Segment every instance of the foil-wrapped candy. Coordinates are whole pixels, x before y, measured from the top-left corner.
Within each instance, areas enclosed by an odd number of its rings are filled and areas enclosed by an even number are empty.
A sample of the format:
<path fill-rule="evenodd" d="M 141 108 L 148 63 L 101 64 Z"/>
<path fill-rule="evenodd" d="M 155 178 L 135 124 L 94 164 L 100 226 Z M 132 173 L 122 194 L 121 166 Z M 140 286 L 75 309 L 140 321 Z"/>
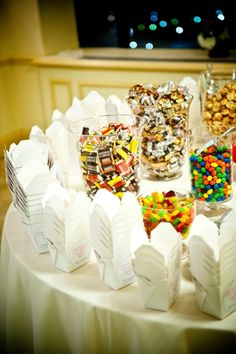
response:
<path fill-rule="evenodd" d="M 177 85 L 172 81 L 168 81 L 161 85 L 155 86 L 152 84 L 145 85 L 137 84 L 130 88 L 127 101 L 131 108 L 135 106 L 135 111 L 142 115 L 144 119 L 143 126 L 141 130 L 141 149 L 142 147 L 141 157 L 143 170 L 150 176 L 158 178 L 171 178 L 181 173 L 181 168 L 184 162 L 184 157 L 186 149 L 186 136 L 188 128 L 188 116 L 189 110 L 193 97 L 189 92 L 188 87 Z"/>

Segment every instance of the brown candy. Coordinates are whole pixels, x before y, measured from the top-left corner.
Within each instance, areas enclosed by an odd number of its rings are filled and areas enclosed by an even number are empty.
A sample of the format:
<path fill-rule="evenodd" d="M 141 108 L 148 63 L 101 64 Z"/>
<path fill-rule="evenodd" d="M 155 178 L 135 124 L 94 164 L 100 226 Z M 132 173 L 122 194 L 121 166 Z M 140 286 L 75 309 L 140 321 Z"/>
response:
<path fill-rule="evenodd" d="M 214 94 L 208 89 L 206 94 L 206 98 L 204 107 L 203 118 L 206 124 L 209 131 L 214 135 L 219 135 L 228 129 L 232 126 L 236 126 L 236 119 L 235 121 L 236 115 L 235 111 L 236 109 L 236 85 L 232 83 L 225 84 L 216 90 Z"/>

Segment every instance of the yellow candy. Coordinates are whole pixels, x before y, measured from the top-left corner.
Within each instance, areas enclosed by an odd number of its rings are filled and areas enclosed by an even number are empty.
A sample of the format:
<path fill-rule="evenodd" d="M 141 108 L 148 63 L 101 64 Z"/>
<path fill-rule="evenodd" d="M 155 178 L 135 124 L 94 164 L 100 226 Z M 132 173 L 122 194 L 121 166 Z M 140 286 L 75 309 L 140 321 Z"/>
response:
<path fill-rule="evenodd" d="M 188 221 L 189 217 L 187 215 L 183 215 L 180 219 L 181 222 L 184 223 Z"/>
<path fill-rule="evenodd" d="M 165 213 L 164 218 L 168 223 L 171 219 L 170 215 L 166 214 Z"/>
<path fill-rule="evenodd" d="M 125 160 L 127 160 L 129 157 L 129 155 L 121 148 L 116 152 Z"/>
<path fill-rule="evenodd" d="M 123 195 L 124 197 L 124 192 L 117 192 L 113 194 L 115 195 L 121 199 L 122 199 Z"/>
<path fill-rule="evenodd" d="M 111 186 L 115 186 L 114 185 L 122 180 L 122 177 L 120 176 L 118 176 L 114 178 L 107 183 Z"/>
<path fill-rule="evenodd" d="M 172 214 L 174 216 L 176 216 L 179 212 L 179 210 L 174 210 Z"/>
<path fill-rule="evenodd" d="M 214 167 L 218 167 L 218 164 L 215 162 L 214 162 L 210 164 L 212 165 L 210 166 Z"/>
<path fill-rule="evenodd" d="M 91 145 L 86 145 L 83 150 L 83 151 L 88 152 L 94 151 L 95 150 L 95 146 Z"/>
<path fill-rule="evenodd" d="M 128 148 L 129 151 L 133 153 L 137 153 L 138 149 L 138 140 L 132 139 L 127 148 Z"/>

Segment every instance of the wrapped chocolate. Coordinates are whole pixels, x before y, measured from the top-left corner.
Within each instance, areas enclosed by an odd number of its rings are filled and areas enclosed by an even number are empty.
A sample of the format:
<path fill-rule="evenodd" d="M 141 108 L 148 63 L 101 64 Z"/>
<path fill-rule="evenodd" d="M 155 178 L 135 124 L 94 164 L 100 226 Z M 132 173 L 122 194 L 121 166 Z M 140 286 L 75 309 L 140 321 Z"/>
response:
<path fill-rule="evenodd" d="M 127 100 L 134 114 L 142 118 L 141 141 L 141 165 L 144 173 L 151 177 L 163 179 L 170 179 L 179 177 L 182 173 L 181 168 L 184 165 L 187 140 L 188 118 L 190 105 L 192 101 L 193 97 L 185 86 L 177 85 L 171 81 L 167 81 L 165 84 L 155 87 L 151 84 L 145 85 L 135 85 L 130 88 Z"/>
<path fill-rule="evenodd" d="M 80 163 L 81 168 L 88 195 L 93 198 L 98 190 L 104 188 L 116 195 L 122 198 L 124 192 L 128 191 L 133 192 L 137 192 L 139 187 L 139 181 L 140 177 L 139 168 L 139 145 L 138 141 L 139 133 L 139 129 L 136 124 L 136 120 L 133 115 L 123 114 L 106 115 L 95 118 L 88 118 L 72 125 L 70 129 L 76 140 Z"/>
<path fill-rule="evenodd" d="M 236 76 L 235 72 L 222 72 L 215 70 L 208 69 L 210 70 L 201 73 L 199 80 L 201 104 L 201 109 L 204 123 L 211 134 L 218 136 L 219 135 L 224 132 L 232 126 L 236 126 Z"/>

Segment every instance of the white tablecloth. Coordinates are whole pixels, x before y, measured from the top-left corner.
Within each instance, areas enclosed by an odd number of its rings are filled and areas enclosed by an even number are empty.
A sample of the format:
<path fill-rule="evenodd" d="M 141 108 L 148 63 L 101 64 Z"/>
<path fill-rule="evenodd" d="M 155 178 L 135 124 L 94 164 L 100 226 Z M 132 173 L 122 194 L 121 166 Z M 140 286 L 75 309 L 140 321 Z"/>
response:
<path fill-rule="evenodd" d="M 7 353 L 61 354 L 120 353 L 144 354 L 165 353 L 181 354 L 190 353 L 236 353 L 236 311 L 222 321 L 200 312 L 189 273 L 187 261 L 183 262 L 181 289 L 180 296 L 168 312 L 145 309 L 136 282 L 131 285 L 117 291 L 110 289 L 100 280 L 94 259 L 79 269 L 71 273 L 67 274 L 57 269 L 52 265 L 49 253 L 39 255 L 35 252 L 18 214 L 12 204 L 7 213 L 4 225 L 1 252 L 1 290 L 0 295 L 1 337 Z M 186 188 L 187 179 L 184 175 L 180 179 L 167 183 L 173 187 L 173 183 Z M 145 181 L 145 188 L 153 183 Z M 235 197 L 230 203 L 235 203 Z"/>

